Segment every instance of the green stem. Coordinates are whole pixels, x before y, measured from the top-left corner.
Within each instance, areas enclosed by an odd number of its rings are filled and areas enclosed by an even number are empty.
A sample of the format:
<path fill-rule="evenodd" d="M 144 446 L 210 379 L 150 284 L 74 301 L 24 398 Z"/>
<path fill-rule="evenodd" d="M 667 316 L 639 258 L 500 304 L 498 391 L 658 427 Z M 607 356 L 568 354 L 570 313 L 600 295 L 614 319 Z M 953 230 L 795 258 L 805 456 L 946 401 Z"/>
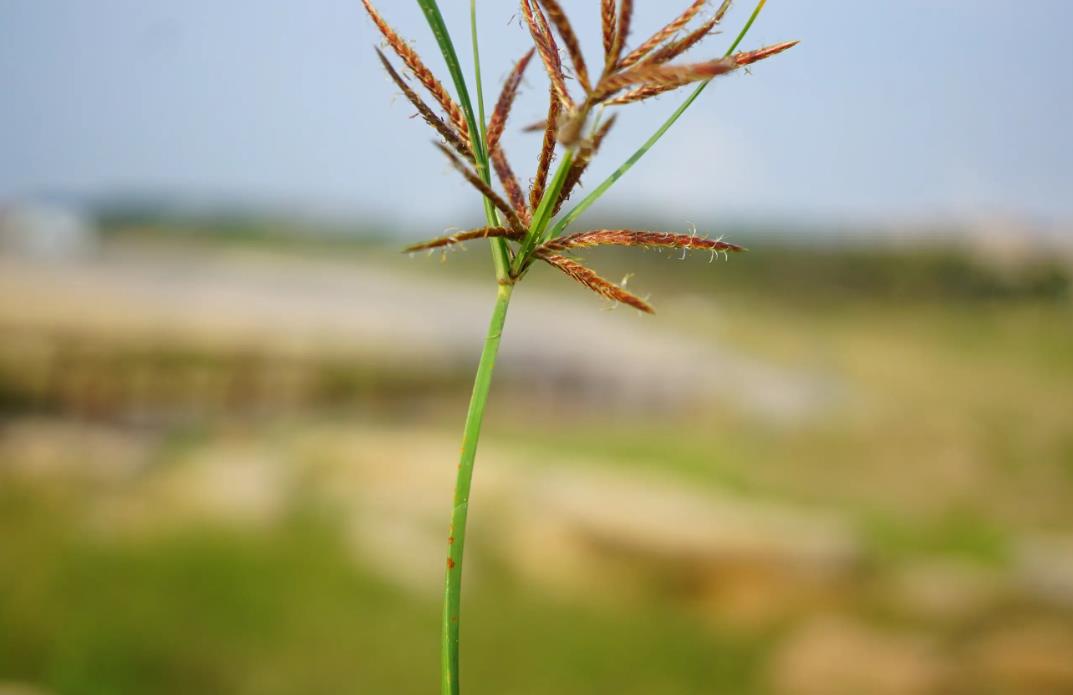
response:
<path fill-rule="evenodd" d="M 452 41 L 436 0 L 416 0 L 424 13 L 428 24 L 440 48 L 456 89 L 460 104 L 466 118 L 472 147 L 475 155 L 478 173 L 486 183 L 490 183 L 490 172 L 488 164 L 488 155 L 481 135 L 483 128 L 478 122 L 472 106 L 467 85 Z M 509 249 L 504 239 L 490 239 L 497 280 L 506 282 L 510 274 L 510 264 Z M 498 226 L 499 222 L 493 205 L 487 198 L 483 199 L 486 219 L 490 226 Z M 471 0 L 471 15 L 475 10 L 475 0 Z"/>
<path fill-rule="evenodd" d="M 487 142 L 487 129 L 477 27 L 476 0 L 471 0 L 470 6 L 471 32 L 475 82 L 477 101 L 479 134 L 470 136 L 472 141 L 479 142 L 479 154 L 476 158 L 478 173 L 486 183 L 491 183 L 491 175 Z M 508 247 L 504 239 L 490 239 L 497 280 L 506 281 L 509 277 L 510 267 Z M 483 196 L 482 199 L 487 223 L 491 226 L 501 226 L 503 222 L 489 199 Z"/>
<path fill-rule="evenodd" d="M 472 47 L 474 66 L 476 92 L 477 96 L 480 137 L 483 149 L 487 150 L 487 130 L 480 57 L 477 24 L 476 0 L 471 0 L 470 16 Z M 486 157 L 490 154 L 486 152 Z"/>
<path fill-rule="evenodd" d="M 711 79 L 701 83 L 640 148 L 634 153 L 605 180 L 560 219 L 552 229 L 548 237 L 553 239 L 561 235 L 563 231 L 596 202 L 654 146 L 706 89 Z M 729 57 L 738 47 L 756 20 L 768 0 L 759 0 L 754 10 L 734 41 L 723 56 Z"/>
<path fill-rule="evenodd" d="M 443 604 L 441 655 L 441 688 L 443 695 L 460 695 L 459 655 L 462 564 L 472 478 L 480 432 L 513 285 L 511 281 L 509 249 L 504 239 L 490 239 L 498 284 L 497 298 L 477 370 L 465 424 L 452 508 Z M 476 0 L 470 0 L 470 14 L 479 120 L 475 114 L 452 40 L 435 0 L 416 0 L 424 12 L 452 76 L 467 122 L 478 173 L 487 184 L 491 180 L 488 154 L 483 93 L 477 33 Z M 484 209 L 488 225 L 496 226 L 500 223 L 496 211 L 488 199 L 483 198 Z"/>
<path fill-rule="evenodd" d="M 729 57 L 738 47 L 749 31 L 766 4 L 767 0 L 760 0 L 744 26 L 740 31 L 735 40 L 724 54 L 724 57 Z"/>
<path fill-rule="evenodd" d="M 461 454 L 456 481 L 451 519 L 443 610 L 441 654 L 441 692 L 445 695 L 458 695 L 460 691 L 459 672 L 459 648 L 462 566 L 471 485 L 475 458 L 485 408 L 487 401 L 497 354 L 513 286 L 509 284 L 500 284 L 498 290 L 497 298 L 478 367 L 465 424 Z"/>
<path fill-rule="evenodd" d="M 519 252 L 515 257 L 512 272 L 516 277 L 528 261 L 529 254 L 541 239 L 554 211 L 555 204 L 561 192 L 573 163 L 576 152 L 575 148 L 570 148 L 565 152 L 534 213 L 529 228 L 529 233 L 526 237 Z"/>

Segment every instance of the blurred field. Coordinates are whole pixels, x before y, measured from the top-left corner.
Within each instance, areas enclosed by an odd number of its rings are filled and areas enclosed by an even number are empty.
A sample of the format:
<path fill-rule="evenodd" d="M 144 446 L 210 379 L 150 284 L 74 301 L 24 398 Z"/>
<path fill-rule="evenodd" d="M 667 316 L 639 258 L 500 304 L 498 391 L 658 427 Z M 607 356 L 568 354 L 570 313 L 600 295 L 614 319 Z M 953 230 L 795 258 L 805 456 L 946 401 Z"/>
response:
<path fill-rule="evenodd" d="M 479 458 L 465 601 L 464 671 L 473 693 L 1073 693 L 1073 328 L 1068 259 L 950 245 L 791 245 L 756 236 L 750 254 L 725 262 L 648 253 L 588 255 L 610 278 L 636 271 L 631 287 L 651 294 L 659 314 L 652 319 L 612 310 L 546 272 L 518 292 Z M 443 543 L 460 421 L 490 298 L 483 245 L 445 259 L 405 258 L 385 246 L 269 243 L 257 235 L 230 243 L 123 228 L 89 254 L 66 260 L 0 257 L 0 692 L 91 693 L 421 693 L 435 690 Z"/>

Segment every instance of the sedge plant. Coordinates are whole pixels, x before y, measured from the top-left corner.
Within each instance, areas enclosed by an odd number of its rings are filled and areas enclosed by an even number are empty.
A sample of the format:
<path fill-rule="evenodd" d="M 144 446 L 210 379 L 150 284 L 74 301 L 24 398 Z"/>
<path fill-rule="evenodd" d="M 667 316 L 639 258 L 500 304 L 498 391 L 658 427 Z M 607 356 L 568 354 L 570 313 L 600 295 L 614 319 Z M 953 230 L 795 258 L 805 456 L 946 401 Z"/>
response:
<path fill-rule="evenodd" d="M 465 423 L 449 529 L 442 620 L 441 687 L 445 695 L 460 693 L 459 654 L 462 564 L 474 463 L 495 363 L 512 292 L 535 262 L 546 264 L 609 300 L 651 314 L 648 302 L 596 273 L 574 255 L 577 250 L 597 246 L 663 247 L 726 254 L 745 250 L 735 244 L 692 234 L 632 229 L 599 229 L 567 233 L 573 223 L 656 144 L 716 77 L 726 75 L 793 47 L 792 41 L 740 53 L 737 49 L 767 1 L 760 0 L 723 57 L 695 62 L 681 60 L 717 30 L 732 4 L 726 0 L 703 18 L 710 0 L 695 0 L 657 31 L 635 45 L 631 37 L 634 0 L 592 0 L 600 16 L 602 51 L 598 69 L 591 69 L 572 24 L 559 0 L 520 0 L 520 13 L 532 43 L 513 66 L 492 109 L 486 118 L 477 33 L 476 0 L 469 2 L 476 108 L 453 42 L 436 0 L 417 0 L 440 49 L 455 92 L 449 91 L 414 49 L 387 22 L 369 0 L 361 0 L 387 47 L 406 68 L 401 72 L 381 49 L 376 52 L 391 80 L 438 136 L 435 144 L 461 176 L 481 195 L 486 225 L 410 246 L 407 251 L 443 248 L 478 239 L 489 239 L 498 290 L 478 366 Z M 563 211 L 617 120 L 616 110 L 694 84 L 692 93 L 638 150 L 607 178 L 567 211 Z M 544 134 L 533 173 L 524 189 L 501 142 L 521 82 L 534 59 L 541 64 L 547 79 L 547 112 L 542 122 L 529 128 Z"/>

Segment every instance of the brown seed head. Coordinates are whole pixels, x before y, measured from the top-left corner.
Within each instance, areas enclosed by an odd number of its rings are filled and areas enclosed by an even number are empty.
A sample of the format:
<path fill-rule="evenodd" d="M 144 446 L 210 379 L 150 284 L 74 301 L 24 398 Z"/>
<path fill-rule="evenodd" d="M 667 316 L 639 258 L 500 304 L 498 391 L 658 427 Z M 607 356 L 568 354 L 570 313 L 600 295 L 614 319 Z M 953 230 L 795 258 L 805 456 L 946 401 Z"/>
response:
<path fill-rule="evenodd" d="M 571 60 L 577 79 L 586 92 L 592 91 L 587 68 L 578 39 L 565 13 L 557 0 L 540 0 L 551 22 L 559 34 Z"/>
<path fill-rule="evenodd" d="M 404 249 L 404 252 L 413 252 L 443 247 L 475 239 L 490 238 L 503 238 L 519 240 L 523 237 L 514 230 L 503 227 L 485 227 L 448 235 L 412 245 Z"/>
<path fill-rule="evenodd" d="M 649 99 L 669 91 L 676 89 L 682 85 L 674 84 L 672 85 L 663 85 L 643 86 L 634 88 L 604 102 L 605 106 L 615 106 L 638 102 Z"/>
<path fill-rule="evenodd" d="M 453 167 L 497 209 L 501 212 L 513 230 L 520 233 L 524 236 L 527 232 L 526 228 L 512 207 L 475 172 L 471 169 L 449 149 L 439 143 L 434 144 L 447 156 Z"/>
<path fill-rule="evenodd" d="M 545 190 L 550 169 L 554 156 L 557 139 L 558 123 L 561 112 L 561 103 L 552 87 L 549 92 L 549 110 L 545 123 L 542 147 L 538 160 L 538 166 L 530 190 L 530 206 L 533 211 L 537 208 Z"/>
<path fill-rule="evenodd" d="M 456 130 L 452 128 L 431 109 L 402 78 L 390 63 L 382 51 L 376 49 L 379 58 L 390 77 L 408 100 L 414 106 L 425 121 L 438 132 L 451 147 L 461 156 L 471 163 L 474 159 L 470 143 L 460 137 Z"/>
<path fill-rule="evenodd" d="M 627 68 L 638 62 L 662 43 L 676 34 L 688 24 L 699 12 L 707 4 L 708 0 L 696 0 L 679 16 L 663 27 L 619 62 L 619 69 Z"/>
<path fill-rule="evenodd" d="M 501 145 L 497 144 L 491 151 L 491 161 L 497 176 L 510 202 L 522 223 L 528 225 L 530 217 L 523 192 L 516 176 Z"/>
<path fill-rule="evenodd" d="M 614 36 L 610 52 L 607 57 L 607 62 L 605 66 L 605 75 L 610 74 L 618 65 L 630 31 L 633 11 L 633 0 L 619 0 L 619 7 Z"/>
<path fill-rule="evenodd" d="M 468 127 L 463 111 L 416 53 L 394 30 L 377 11 L 369 0 L 362 0 L 365 9 L 389 45 L 415 76 L 447 113 L 447 117 L 464 141 L 469 139 Z"/>
<path fill-rule="evenodd" d="M 531 0 L 521 0 L 522 13 L 556 95 L 566 108 L 573 108 L 573 101 L 568 92 L 557 45 L 546 18 L 539 6 L 533 7 Z"/>
<path fill-rule="evenodd" d="M 611 52 L 613 47 L 616 23 L 616 0 L 601 0 L 601 22 L 604 51 L 606 64 L 611 64 Z"/>
<path fill-rule="evenodd" d="M 489 150 L 495 149 L 502 135 L 512 107 L 517 95 L 519 85 L 526 69 L 536 49 L 530 49 L 517 63 L 505 82 L 487 128 L 487 141 Z"/>
<path fill-rule="evenodd" d="M 603 102 L 606 106 L 621 105 L 641 101 L 675 89 L 696 80 L 685 73 L 676 75 L 671 66 L 667 66 L 666 71 L 651 80 L 644 80 L 642 85 Z M 734 68 L 745 66 L 773 56 L 797 45 L 798 41 L 789 41 L 753 51 L 739 53 L 722 60 L 733 64 Z M 694 40 L 692 35 L 681 41 L 669 45 L 673 50 L 661 50 L 642 62 L 637 69 L 650 65 L 654 68 L 672 53 L 686 47 L 685 42 Z M 710 79 L 710 75 L 701 79 Z M 619 79 L 625 77 L 620 74 Z"/>
<path fill-rule="evenodd" d="M 542 132 L 546 130 L 547 126 L 547 119 L 542 119 L 542 120 L 531 123 L 521 128 L 521 132 L 528 133 Z"/>
<path fill-rule="evenodd" d="M 576 233 L 547 242 L 538 248 L 547 252 L 563 251 L 573 249 L 607 245 L 637 247 L 657 247 L 698 250 L 707 250 L 717 252 L 743 252 L 744 247 L 717 239 L 707 239 L 691 235 L 662 232 L 643 231 L 624 229 L 604 229 Z"/>
<path fill-rule="evenodd" d="M 652 64 L 644 62 L 624 71 L 612 75 L 601 82 L 593 96 L 594 100 L 601 101 L 605 100 L 624 88 L 636 84 L 653 87 L 665 87 L 672 89 L 697 81 L 710 79 L 737 69 L 739 65 L 735 60 L 727 58 L 702 63 L 670 66 Z"/>
<path fill-rule="evenodd" d="M 613 301 L 626 304 L 646 313 L 654 313 L 653 308 L 645 301 L 600 276 L 593 270 L 570 258 L 541 250 L 537 250 L 534 255 L 543 261 L 556 268 L 584 286 L 604 297 Z"/>
<path fill-rule="evenodd" d="M 789 41 L 776 44 L 752 51 L 735 54 L 733 58 L 737 65 L 742 66 L 746 66 L 773 56 L 785 51 L 797 45 L 800 41 Z"/>
<path fill-rule="evenodd" d="M 715 18 L 717 22 L 721 21 L 733 4 L 733 0 L 723 0 L 723 1 L 718 9 L 715 14 Z"/>
<path fill-rule="evenodd" d="M 698 27 L 681 38 L 670 42 L 657 50 L 645 59 L 645 63 L 659 64 L 668 62 L 682 55 L 710 34 L 723 18 L 719 12 Z"/>

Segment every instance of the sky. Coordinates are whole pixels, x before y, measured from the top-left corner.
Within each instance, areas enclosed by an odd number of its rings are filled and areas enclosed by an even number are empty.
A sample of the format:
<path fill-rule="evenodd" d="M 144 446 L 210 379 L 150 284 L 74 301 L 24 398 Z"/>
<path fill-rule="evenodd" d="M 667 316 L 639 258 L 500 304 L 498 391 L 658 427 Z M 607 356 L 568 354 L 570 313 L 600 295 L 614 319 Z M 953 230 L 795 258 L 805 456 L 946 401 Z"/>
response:
<path fill-rule="evenodd" d="M 91 195 L 151 194 L 380 220 L 439 230 L 480 214 L 474 197 L 431 146 L 432 136 L 384 76 L 372 49 L 380 40 L 357 0 L 0 0 L 0 95 L 0 202 L 52 193 Z M 688 221 L 722 217 L 830 222 L 979 218 L 994 215 L 1053 222 L 1073 220 L 1073 41 L 1073 3 L 1063 0 L 874 0 L 770 0 L 743 48 L 800 38 L 797 49 L 715 82 L 672 131 L 600 204 L 604 212 L 645 207 Z M 493 101 L 510 66 L 529 45 L 512 0 L 478 2 L 486 92 Z M 626 111 L 590 176 L 590 184 L 619 164 L 685 98 L 683 91 Z M 381 11 L 448 82 L 435 44 L 414 1 L 378 0 Z M 563 0 L 594 63 L 600 48 L 597 0 Z M 546 81 L 534 62 L 512 120 L 519 127 L 542 118 Z M 656 29 L 687 3 L 637 0 L 634 41 Z M 696 51 L 697 59 L 720 56 L 751 7 L 741 0 L 724 23 L 724 32 Z M 526 179 L 531 173 L 537 138 L 507 127 L 514 167 Z M 468 46 L 468 2 L 444 0 L 444 13 L 460 47 Z"/>

